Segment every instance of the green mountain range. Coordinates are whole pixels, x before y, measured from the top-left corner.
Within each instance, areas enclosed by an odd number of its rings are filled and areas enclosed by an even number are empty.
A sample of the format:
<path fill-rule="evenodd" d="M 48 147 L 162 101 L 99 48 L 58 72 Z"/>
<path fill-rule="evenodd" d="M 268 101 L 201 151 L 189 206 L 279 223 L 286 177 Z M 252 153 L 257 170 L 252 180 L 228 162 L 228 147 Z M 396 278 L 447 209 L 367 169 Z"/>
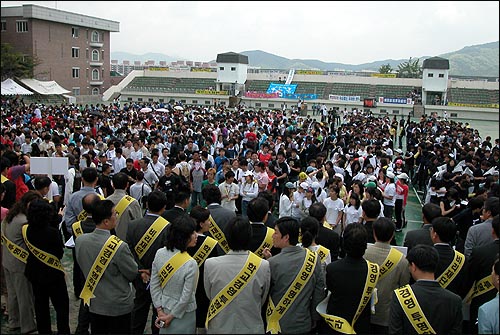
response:
<path fill-rule="evenodd" d="M 486 77 L 499 77 L 499 41 L 484 44 L 464 47 L 460 50 L 439 55 L 425 56 L 418 57 L 420 61 L 421 66 L 424 60 L 431 57 L 437 56 L 449 59 L 450 63 L 450 74 L 457 76 Z M 259 50 L 239 52 L 249 57 L 249 66 L 258 67 L 265 69 L 289 69 L 293 68 L 298 69 L 332 71 L 342 70 L 349 71 L 361 71 L 365 70 L 378 72 L 381 66 L 388 64 L 396 71 L 399 64 L 408 61 L 408 59 L 389 59 L 356 65 L 339 63 L 329 63 L 318 60 L 308 59 L 289 59 Z M 169 62 L 182 59 L 158 53 L 152 53 L 141 55 L 137 55 L 125 52 L 111 52 L 111 60 L 115 59 L 119 61 L 126 60 L 134 61 L 139 60 L 142 62 L 149 60 L 154 60 L 158 63 L 160 60 Z M 412 57 L 413 61 L 417 57 Z"/>

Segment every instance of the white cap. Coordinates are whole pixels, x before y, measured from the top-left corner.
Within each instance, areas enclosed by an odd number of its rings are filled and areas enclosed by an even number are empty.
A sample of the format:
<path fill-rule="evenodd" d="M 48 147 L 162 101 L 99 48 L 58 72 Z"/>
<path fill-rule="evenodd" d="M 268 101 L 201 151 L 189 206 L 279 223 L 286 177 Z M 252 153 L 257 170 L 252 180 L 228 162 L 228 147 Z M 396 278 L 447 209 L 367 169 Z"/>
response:
<path fill-rule="evenodd" d="M 401 173 L 398 175 L 398 179 L 401 179 L 408 180 L 409 178 L 407 174 L 403 172 L 404 173 Z"/>
<path fill-rule="evenodd" d="M 311 187 L 316 190 L 320 188 L 320 186 L 319 182 L 316 182 L 316 181 L 312 183 Z"/>
<path fill-rule="evenodd" d="M 303 189 L 305 190 L 306 189 L 310 186 L 309 185 L 307 182 L 301 182 L 299 186 Z"/>
<path fill-rule="evenodd" d="M 249 176 L 253 176 L 253 172 L 249 170 L 248 170 L 244 172 L 243 176 L 246 176 L 244 177 Z"/>
<path fill-rule="evenodd" d="M 386 176 L 391 179 L 394 179 L 395 177 L 394 173 L 390 171 L 387 171 L 387 172 Z"/>

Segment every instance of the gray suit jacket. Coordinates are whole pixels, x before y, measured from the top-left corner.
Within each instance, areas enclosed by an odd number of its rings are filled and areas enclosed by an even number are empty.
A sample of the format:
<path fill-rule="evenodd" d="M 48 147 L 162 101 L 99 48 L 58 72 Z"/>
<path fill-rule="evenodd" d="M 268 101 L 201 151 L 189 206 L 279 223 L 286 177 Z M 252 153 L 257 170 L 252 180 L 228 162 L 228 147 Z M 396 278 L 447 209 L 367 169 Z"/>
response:
<path fill-rule="evenodd" d="M 2 221 L 1 226 L 2 231 L 9 240 L 15 244 L 28 251 L 27 247 L 22 236 L 22 226 L 27 224 L 27 219 L 24 214 L 20 213 L 14 217 L 10 223 L 5 220 Z M 2 245 L 2 266 L 11 272 L 20 272 L 24 273 L 26 264 L 20 261 L 10 253 L 6 245 Z"/>
<path fill-rule="evenodd" d="M 195 296 L 198 280 L 199 271 L 197 263 L 194 259 L 190 259 L 179 268 L 162 289 L 160 283 L 159 272 L 165 263 L 167 263 L 179 250 L 172 251 L 164 247 L 157 251 L 152 266 L 150 286 L 150 291 L 154 308 L 162 306 L 166 313 L 170 313 L 176 318 L 182 318 L 186 312 L 191 312 L 196 310 L 196 300 Z"/>
<path fill-rule="evenodd" d="M 392 298 L 393 290 L 408 284 L 410 279 L 410 274 L 407 261 L 404 255 L 394 269 L 377 283 L 377 290 L 378 302 L 375 307 L 375 314 L 371 314 L 371 323 L 383 326 L 388 326 L 389 323 L 390 309 Z M 373 245 L 369 245 L 365 253 L 364 258 L 381 266 L 389 253 L 391 248 L 389 244 L 378 242 Z"/>
<path fill-rule="evenodd" d="M 485 245 L 492 243 L 494 239 L 492 235 L 492 224 L 493 218 L 489 218 L 483 222 L 475 225 L 469 228 L 466 239 L 465 244 L 465 256 L 470 257 L 472 252 L 472 248 Z"/>
<path fill-rule="evenodd" d="M 138 219 L 143 217 L 141 206 L 136 199 L 129 204 L 125 210 L 120 216 L 117 222 L 116 231 L 116 235 L 121 239 L 125 241 L 126 240 L 128 227 L 130 221 Z M 111 200 L 116 206 L 123 197 L 127 195 L 125 190 L 116 189 L 113 194 L 107 197 L 106 199 Z"/>
<path fill-rule="evenodd" d="M 225 232 L 225 229 L 228 224 L 230 220 L 236 217 L 236 213 L 223 207 L 219 204 L 210 204 L 206 207 L 210 212 L 211 216 L 223 232 Z M 219 255 L 224 255 L 225 253 L 218 243 L 217 250 Z M 214 237 L 210 234 L 207 234 L 212 237 Z"/>
<path fill-rule="evenodd" d="M 262 306 L 264 305 L 269 291 L 271 276 L 269 264 L 267 260 L 262 260 L 261 266 L 252 279 L 233 301 L 215 317 L 210 322 L 208 328 L 208 333 L 211 334 L 223 333 L 228 334 L 263 334 L 265 331 L 261 311 Z M 205 261 L 204 280 L 205 291 L 211 301 L 242 269 L 248 257 L 249 251 L 231 251 L 226 255 L 210 258 Z"/>
<path fill-rule="evenodd" d="M 101 278 L 94 291 L 95 298 L 91 299 L 90 304 L 90 312 L 101 315 L 112 316 L 120 316 L 131 312 L 133 308 L 134 304 L 135 291 L 131 283 L 138 274 L 138 267 L 127 244 L 123 242 L 118 249 Z M 85 277 L 87 277 L 95 260 L 99 254 L 106 241 L 110 236 L 110 231 L 97 228 L 91 233 L 83 234 L 75 240 L 75 248 L 77 261 Z"/>
<path fill-rule="evenodd" d="M 302 287 L 299 294 L 293 303 L 289 307 L 279 322 L 282 333 L 297 334 L 309 333 L 311 330 L 313 318 L 319 321 L 320 317 L 315 308 L 325 297 L 325 281 L 320 262 L 320 258 L 317 256 L 317 263 L 313 274 L 306 285 Z M 284 295 L 298 274 L 303 264 L 306 253 L 305 249 L 299 246 L 284 247 L 278 255 L 269 258 L 271 273 L 271 282 L 270 297 L 276 306 Z"/>

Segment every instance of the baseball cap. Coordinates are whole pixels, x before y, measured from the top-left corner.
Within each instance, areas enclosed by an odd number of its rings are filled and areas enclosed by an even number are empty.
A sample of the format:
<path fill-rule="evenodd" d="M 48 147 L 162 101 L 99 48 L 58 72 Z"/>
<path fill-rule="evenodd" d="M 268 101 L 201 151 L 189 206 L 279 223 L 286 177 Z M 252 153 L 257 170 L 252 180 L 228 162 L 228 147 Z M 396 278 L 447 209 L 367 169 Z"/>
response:
<path fill-rule="evenodd" d="M 308 176 L 307 175 L 305 172 L 300 172 L 299 175 L 299 179 L 307 179 Z"/>
<path fill-rule="evenodd" d="M 290 189 L 294 189 L 297 187 L 293 184 L 295 183 L 289 182 L 288 181 L 285 185 L 285 187 Z"/>
<path fill-rule="evenodd" d="M 245 178 L 247 176 L 253 176 L 253 172 L 248 170 L 247 171 L 246 170 L 244 174 Z"/>
<path fill-rule="evenodd" d="M 312 166 L 308 166 L 306 169 L 306 173 L 310 173 L 317 170 L 318 169 Z"/>
<path fill-rule="evenodd" d="M 391 179 L 395 178 L 395 176 L 393 172 L 389 171 L 388 171 L 386 175 L 387 177 Z"/>
<path fill-rule="evenodd" d="M 341 179 L 343 182 L 344 178 L 343 175 L 339 173 L 335 173 L 335 175 L 334 176 Z"/>
<path fill-rule="evenodd" d="M 314 191 L 312 187 L 308 187 L 308 188 L 304 190 L 307 192 L 313 193 Z"/>
<path fill-rule="evenodd" d="M 370 181 L 364 184 L 365 189 L 366 188 L 368 187 L 372 187 L 376 188 L 377 186 L 375 182 L 371 181 Z"/>
<path fill-rule="evenodd" d="M 306 190 L 309 186 L 310 185 L 306 182 L 303 182 L 299 185 L 302 189 Z"/>
<path fill-rule="evenodd" d="M 407 174 L 403 172 L 404 173 L 401 173 L 398 175 L 398 179 L 401 179 L 408 180 L 409 178 Z"/>

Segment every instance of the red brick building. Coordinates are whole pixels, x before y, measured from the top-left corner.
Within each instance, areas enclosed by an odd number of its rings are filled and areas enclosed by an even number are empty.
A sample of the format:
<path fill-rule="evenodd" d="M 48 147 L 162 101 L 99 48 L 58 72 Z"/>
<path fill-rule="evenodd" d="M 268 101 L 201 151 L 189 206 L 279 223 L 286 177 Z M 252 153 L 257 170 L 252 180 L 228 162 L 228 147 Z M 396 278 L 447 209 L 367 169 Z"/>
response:
<path fill-rule="evenodd" d="M 27 56 L 34 56 L 41 62 L 34 70 L 34 78 L 43 81 L 54 80 L 60 85 L 70 91 L 72 96 L 101 96 L 111 86 L 110 71 L 110 32 L 119 32 L 119 22 L 28 4 L 16 7 L 1 7 L 1 43 L 9 43 L 15 51 L 20 52 Z"/>

